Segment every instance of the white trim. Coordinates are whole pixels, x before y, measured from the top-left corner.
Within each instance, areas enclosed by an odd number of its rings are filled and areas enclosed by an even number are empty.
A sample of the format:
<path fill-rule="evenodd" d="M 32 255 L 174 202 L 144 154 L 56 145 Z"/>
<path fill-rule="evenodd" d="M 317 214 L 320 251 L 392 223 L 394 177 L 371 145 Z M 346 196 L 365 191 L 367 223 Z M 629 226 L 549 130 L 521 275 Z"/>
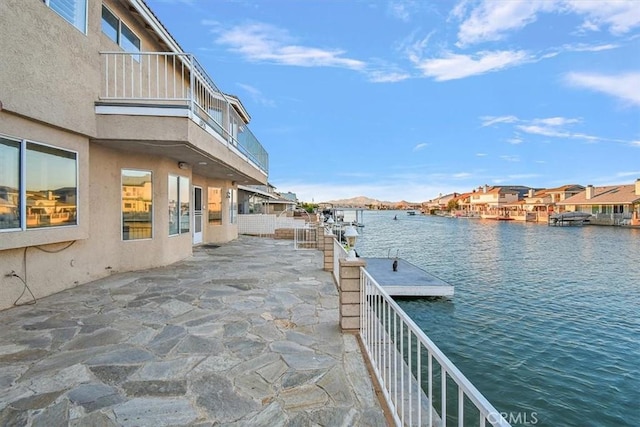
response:
<path fill-rule="evenodd" d="M 152 12 L 142 0 L 127 0 L 130 4 L 141 16 L 144 21 L 148 23 L 152 30 L 158 34 L 161 38 L 173 52 L 184 53 L 177 43 Z"/>
<path fill-rule="evenodd" d="M 174 117 L 190 117 L 189 110 L 185 107 L 167 107 L 169 108 L 160 107 L 125 106 L 125 105 L 114 106 L 110 105 L 96 105 L 96 114 L 113 115 L 132 115 L 151 116 Z"/>

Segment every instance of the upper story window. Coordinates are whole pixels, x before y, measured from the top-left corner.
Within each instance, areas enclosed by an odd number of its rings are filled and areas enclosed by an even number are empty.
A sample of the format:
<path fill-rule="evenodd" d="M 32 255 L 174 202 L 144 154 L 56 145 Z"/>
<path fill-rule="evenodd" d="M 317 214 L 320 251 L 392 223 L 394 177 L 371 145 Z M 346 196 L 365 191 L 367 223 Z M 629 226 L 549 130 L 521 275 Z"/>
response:
<path fill-rule="evenodd" d="M 43 0 L 46 5 L 55 11 L 66 20 L 73 25 L 79 30 L 86 34 L 87 12 L 87 0 Z"/>
<path fill-rule="evenodd" d="M 103 4 L 102 9 L 102 32 L 124 49 L 125 52 L 140 52 L 141 48 L 141 44 L 140 40 L 131 29 L 124 24 L 121 20 L 106 7 Z M 132 57 L 138 61 L 140 60 L 139 55 L 135 55 Z"/>
<path fill-rule="evenodd" d="M 29 141 L 0 137 L 0 230 L 19 230 L 70 225 L 77 225 L 77 153 Z"/>

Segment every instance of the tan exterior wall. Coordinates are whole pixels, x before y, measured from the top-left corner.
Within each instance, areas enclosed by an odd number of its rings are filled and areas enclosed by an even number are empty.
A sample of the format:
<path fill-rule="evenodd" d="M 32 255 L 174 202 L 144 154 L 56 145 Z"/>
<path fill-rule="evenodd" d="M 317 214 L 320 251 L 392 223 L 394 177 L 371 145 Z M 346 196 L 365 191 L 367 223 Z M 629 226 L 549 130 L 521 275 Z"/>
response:
<path fill-rule="evenodd" d="M 99 61 L 100 19 L 95 18 L 100 13 L 100 2 L 92 1 L 88 2 L 89 25 L 88 36 L 81 32 L 40 1 L 4 0 L 0 2 L 0 26 L 4 35 L 0 37 L 0 100 L 6 109 L 28 117 L 87 135 L 93 135 L 95 131 L 94 103 L 97 99 L 99 84 Z"/>
<path fill-rule="evenodd" d="M 194 152 L 204 152 L 260 182 L 265 180 L 264 174 L 244 160 L 219 138 L 215 138 L 191 120 L 184 117 L 130 116 L 124 115 L 99 115 L 97 123 L 97 139 L 102 140 L 161 141 L 183 142 L 192 144 Z"/>

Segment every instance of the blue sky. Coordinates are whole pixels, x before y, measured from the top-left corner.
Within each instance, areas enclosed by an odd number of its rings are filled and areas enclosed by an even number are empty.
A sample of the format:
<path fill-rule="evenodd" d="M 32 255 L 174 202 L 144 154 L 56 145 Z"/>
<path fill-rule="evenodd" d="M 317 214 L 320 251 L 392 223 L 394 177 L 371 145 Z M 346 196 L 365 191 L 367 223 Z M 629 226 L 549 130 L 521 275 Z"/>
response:
<path fill-rule="evenodd" d="M 301 201 L 316 202 L 362 195 L 386 201 L 425 201 L 444 193 L 469 191 L 482 185 L 525 185 L 535 187 L 557 187 L 565 184 L 604 185 L 633 182 L 640 177 L 640 1 L 605 0 L 449 1 L 398 0 L 146 0 L 149 5 L 185 51 L 194 53 L 223 91 L 239 96 L 252 118 L 250 128 L 270 154 L 270 181 L 279 191 L 296 193 Z"/>

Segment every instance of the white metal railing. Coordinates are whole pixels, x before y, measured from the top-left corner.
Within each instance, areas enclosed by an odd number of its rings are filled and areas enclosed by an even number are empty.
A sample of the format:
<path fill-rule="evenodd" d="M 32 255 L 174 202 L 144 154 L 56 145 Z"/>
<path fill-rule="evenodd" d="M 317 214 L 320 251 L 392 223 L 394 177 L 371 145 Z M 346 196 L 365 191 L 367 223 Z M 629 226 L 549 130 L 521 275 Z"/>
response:
<path fill-rule="evenodd" d="M 264 172 L 268 174 L 268 154 L 250 130 L 234 106 L 237 102 L 233 101 L 219 89 L 194 56 L 186 53 L 164 52 L 101 52 L 104 77 L 100 93 L 100 100 L 187 107 L 191 114 L 192 119 L 205 129 L 209 128 L 220 136 L 229 146 L 233 146 Z"/>
<path fill-rule="evenodd" d="M 391 409 L 396 425 L 421 426 L 472 425 L 483 427 L 488 423 L 494 426 L 507 427 L 511 426 L 506 420 L 397 304 L 365 269 L 361 267 L 360 282 L 360 336 L 364 345 L 366 356 L 370 361 L 387 403 Z M 450 389 L 455 389 L 455 393 L 449 393 Z"/>
<path fill-rule="evenodd" d="M 317 249 L 318 245 L 318 241 L 317 237 L 318 229 L 314 223 L 305 222 L 307 223 L 300 224 L 294 228 L 294 247 L 296 250 L 305 249 Z"/>

